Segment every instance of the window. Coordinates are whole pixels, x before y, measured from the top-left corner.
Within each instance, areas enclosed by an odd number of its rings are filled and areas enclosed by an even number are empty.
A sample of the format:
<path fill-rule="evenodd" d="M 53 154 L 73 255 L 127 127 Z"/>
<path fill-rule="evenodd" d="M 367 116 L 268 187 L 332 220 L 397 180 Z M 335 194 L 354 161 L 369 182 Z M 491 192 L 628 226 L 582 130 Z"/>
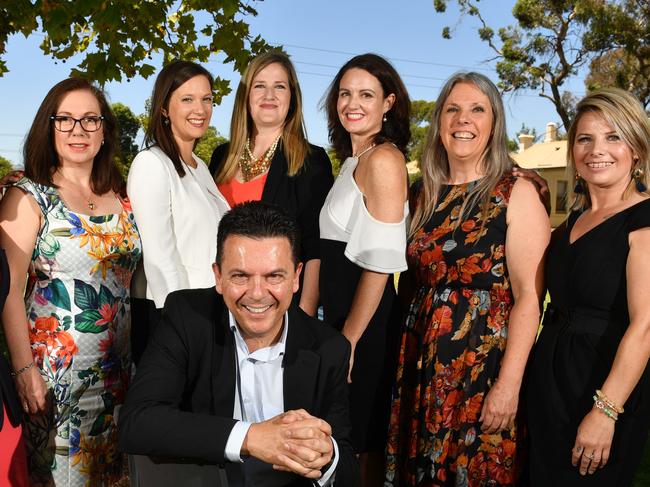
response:
<path fill-rule="evenodd" d="M 566 214 L 567 203 L 568 193 L 568 184 L 567 180 L 558 180 L 556 183 L 555 208 L 555 213 L 560 214 Z"/>

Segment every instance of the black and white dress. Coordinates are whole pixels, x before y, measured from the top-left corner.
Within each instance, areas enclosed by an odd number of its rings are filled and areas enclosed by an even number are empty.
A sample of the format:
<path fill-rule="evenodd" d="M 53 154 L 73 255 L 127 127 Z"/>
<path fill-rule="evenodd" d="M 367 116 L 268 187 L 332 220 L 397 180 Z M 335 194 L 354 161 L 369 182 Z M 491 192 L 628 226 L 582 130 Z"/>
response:
<path fill-rule="evenodd" d="M 323 308 L 325 322 L 341 331 L 349 312 L 363 270 L 390 274 L 378 307 L 356 347 L 350 389 L 350 401 L 353 445 L 357 453 L 376 451 L 384 451 L 389 417 L 391 389 L 395 374 L 397 349 L 399 345 L 400 329 L 400 312 L 398 308 L 392 274 L 406 270 L 406 222 L 408 215 L 408 201 L 404 206 L 404 215 L 400 223 L 387 223 L 376 220 L 368 211 L 364 202 L 364 196 L 354 180 L 354 171 L 358 162 L 358 157 L 349 157 L 343 164 L 340 173 L 326 199 L 320 214 L 321 257 L 320 276 L 320 297 Z"/>

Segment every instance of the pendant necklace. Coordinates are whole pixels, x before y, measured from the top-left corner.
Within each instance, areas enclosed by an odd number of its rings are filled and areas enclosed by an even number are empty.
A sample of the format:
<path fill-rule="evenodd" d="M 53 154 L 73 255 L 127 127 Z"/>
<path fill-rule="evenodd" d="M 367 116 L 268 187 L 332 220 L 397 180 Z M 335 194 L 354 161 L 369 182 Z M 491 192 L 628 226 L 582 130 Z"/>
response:
<path fill-rule="evenodd" d="M 70 187 L 74 187 L 74 188 L 81 196 L 86 202 L 88 210 L 92 211 L 91 212 L 95 210 L 95 204 L 91 198 L 84 195 L 80 188 L 75 186 L 72 183 Z M 66 180 L 66 181 L 71 182 L 71 181 L 64 177 L 62 178 Z M 91 189 L 91 193 L 92 195 L 92 191 Z"/>

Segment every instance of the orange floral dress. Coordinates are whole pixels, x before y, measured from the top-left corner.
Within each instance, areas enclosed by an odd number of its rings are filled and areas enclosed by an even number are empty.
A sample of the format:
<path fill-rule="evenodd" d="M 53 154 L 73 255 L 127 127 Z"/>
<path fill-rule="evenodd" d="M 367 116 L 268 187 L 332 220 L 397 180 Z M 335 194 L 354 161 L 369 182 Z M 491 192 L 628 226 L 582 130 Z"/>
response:
<path fill-rule="evenodd" d="M 115 409 L 123 403 L 131 372 L 129 288 L 132 274 L 141 256 L 140 239 L 128 201 L 121 199 L 122 211 L 118 214 L 91 216 L 73 212 L 68 209 L 55 188 L 38 184 L 24 178 L 15 184 L 35 199 L 42 213 L 42 221 L 31 260 L 25 300 L 32 354 L 48 389 L 46 413 L 37 415 L 28 415 L 25 419 L 24 431 L 31 485 L 98 486 L 112 485 L 122 476 L 122 455 L 118 452 Z"/>
<path fill-rule="evenodd" d="M 509 314 L 513 304 L 505 257 L 506 209 L 515 177 L 503 176 L 493 190 L 485 224 L 481 225 L 481 210 L 476 208 L 466 213 L 462 222 L 457 222 L 461 206 L 474 183 L 445 186 L 432 219 L 411 238 L 407 250 L 408 264 L 416 282 L 416 290 L 409 308 L 402 337 L 395 393 L 393 398 L 387 455 L 386 486 L 450 486 L 461 487 L 514 485 L 516 478 L 517 429 L 494 434 L 482 434 L 479 420 L 484 398 L 497 377 L 506 344 Z"/>

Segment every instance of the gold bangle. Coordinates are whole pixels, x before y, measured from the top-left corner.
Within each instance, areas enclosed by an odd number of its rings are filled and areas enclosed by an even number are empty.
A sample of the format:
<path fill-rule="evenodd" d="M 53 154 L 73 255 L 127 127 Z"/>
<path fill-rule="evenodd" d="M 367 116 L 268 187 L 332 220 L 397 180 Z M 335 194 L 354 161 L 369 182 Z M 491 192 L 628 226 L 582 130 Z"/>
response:
<path fill-rule="evenodd" d="M 619 407 L 612 402 L 601 390 L 596 390 L 596 394 L 599 399 L 600 399 L 608 406 L 617 413 L 620 414 L 624 413 L 624 409 L 621 407 Z"/>
<path fill-rule="evenodd" d="M 25 372 L 33 367 L 34 367 L 35 364 L 32 360 L 32 362 L 21 368 L 17 370 L 12 370 L 11 375 L 12 377 L 16 377 Z"/>

